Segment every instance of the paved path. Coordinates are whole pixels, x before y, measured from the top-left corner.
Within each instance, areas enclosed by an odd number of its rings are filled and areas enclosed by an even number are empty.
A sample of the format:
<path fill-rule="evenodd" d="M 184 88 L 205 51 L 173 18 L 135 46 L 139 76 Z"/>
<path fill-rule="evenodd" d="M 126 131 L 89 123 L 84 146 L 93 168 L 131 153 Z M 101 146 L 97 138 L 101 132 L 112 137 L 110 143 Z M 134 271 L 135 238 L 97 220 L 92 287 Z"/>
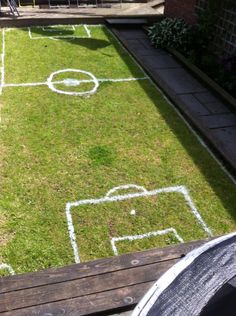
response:
<path fill-rule="evenodd" d="M 230 109 L 227 104 L 223 102 L 181 65 L 177 60 L 164 50 L 153 48 L 145 32 L 141 29 L 112 29 L 122 42 L 154 80 L 162 89 L 180 110 L 202 134 L 205 139 L 213 146 L 235 174 L 236 171 L 236 115 Z"/>

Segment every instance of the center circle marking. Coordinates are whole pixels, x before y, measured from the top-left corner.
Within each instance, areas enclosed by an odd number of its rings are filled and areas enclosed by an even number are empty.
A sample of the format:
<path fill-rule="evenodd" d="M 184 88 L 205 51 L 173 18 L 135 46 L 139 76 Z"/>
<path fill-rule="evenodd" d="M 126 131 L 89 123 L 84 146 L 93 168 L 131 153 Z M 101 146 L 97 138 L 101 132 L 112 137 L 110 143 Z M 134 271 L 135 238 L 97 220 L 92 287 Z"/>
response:
<path fill-rule="evenodd" d="M 97 78 L 91 73 L 83 70 L 77 69 L 62 69 L 64 70 L 59 70 L 55 72 L 54 72 L 48 77 L 47 82 L 48 87 L 53 91 L 57 93 L 75 96 L 79 96 L 88 95 L 94 94 L 97 90 L 99 86 L 99 83 Z M 80 80 L 78 80 L 78 82 L 83 83 L 83 82 L 86 83 L 91 81 L 93 84 L 93 88 L 89 90 L 80 92 L 72 91 L 67 91 L 56 88 L 55 85 L 56 81 L 53 81 L 54 78 L 57 74 L 66 73 L 68 72 L 71 72 L 84 74 L 90 77 L 91 78 L 89 81 L 84 79 Z M 63 83 L 63 79 L 62 82 L 60 83 Z M 67 80 L 69 79 L 64 79 Z"/>

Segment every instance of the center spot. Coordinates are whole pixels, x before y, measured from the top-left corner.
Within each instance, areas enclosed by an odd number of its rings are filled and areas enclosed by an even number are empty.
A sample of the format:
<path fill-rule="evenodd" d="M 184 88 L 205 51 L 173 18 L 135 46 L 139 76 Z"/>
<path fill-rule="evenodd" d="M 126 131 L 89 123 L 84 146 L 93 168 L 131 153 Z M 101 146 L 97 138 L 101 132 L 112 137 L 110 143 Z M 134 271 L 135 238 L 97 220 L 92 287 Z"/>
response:
<path fill-rule="evenodd" d="M 68 78 L 64 80 L 63 83 L 67 86 L 79 86 L 81 83 L 81 81 L 76 79 Z"/>

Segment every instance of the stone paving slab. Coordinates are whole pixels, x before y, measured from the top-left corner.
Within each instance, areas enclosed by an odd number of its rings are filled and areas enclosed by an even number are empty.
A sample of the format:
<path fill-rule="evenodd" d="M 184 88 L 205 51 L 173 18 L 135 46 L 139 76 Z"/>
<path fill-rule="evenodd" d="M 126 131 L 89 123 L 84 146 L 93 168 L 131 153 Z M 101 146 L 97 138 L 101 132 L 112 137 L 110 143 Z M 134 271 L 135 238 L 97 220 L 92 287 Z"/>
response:
<path fill-rule="evenodd" d="M 219 99 L 215 97 L 211 92 L 207 91 L 205 92 L 199 93 L 195 93 L 194 95 L 200 102 L 204 103 L 217 102 L 218 100 Z"/>
<path fill-rule="evenodd" d="M 134 30 L 130 33 L 129 31 L 128 33 L 126 29 L 122 30 L 122 28 L 119 32 L 121 36 L 125 39 L 131 39 L 129 40 L 137 39 L 135 40 L 140 39 L 145 39 L 146 41 L 146 34 L 143 32 L 138 31 L 140 30 Z"/>
<path fill-rule="evenodd" d="M 130 39 L 131 40 L 127 40 L 127 42 L 130 48 L 130 50 L 137 50 L 139 51 L 138 55 L 141 56 L 150 56 L 165 55 L 165 52 L 162 50 L 157 49 L 152 47 L 147 47 L 143 41 L 142 39 L 137 39 L 135 43 L 134 40 Z"/>
<path fill-rule="evenodd" d="M 232 127 L 236 127 L 236 116 L 230 113 L 229 114 L 215 115 L 210 115 L 202 117 L 202 119 L 205 123 L 211 129 L 215 128 Z M 235 140 L 236 142 L 236 137 Z"/>
<path fill-rule="evenodd" d="M 209 115 L 210 113 L 210 111 L 205 107 L 191 94 L 183 94 L 185 95 L 180 95 L 179 97 L 183 104 L 186 110 L 197 114 L 198 115 Z"/>
<path fill-rule="evenodd" d="M 131 29 L 122 29 L 122 33 L 118 28 L 112 29 L 124 45 L 133 55 L 150 76 L 180 110 L 190 122 L 199 130 L 202 135 L 214 148 L 224 160 L 230 168 L 231 171 L 236 174 L 236 116 L 227 103 L 223 101 L 206 86 L 196 78 L 178 61 L 171 57 L 170 59 L 170 54 L 163 50 L 154 48 L 144 31 L 140 28 L 134 31 Z"/>
<path fill-rule="evenodd" d="M 141 58 L 147 67 L 151 68 L 152 69 L 158 69 L 175 68 L 179 68 L 179 65 L 173 57 L 169 55 L 164 54 L 158 55 L 159 56 L 152 54 L 154 55 L 145 55 L 142 57 Z M 149 58 L 146 57 L 149 56 Z"/>
<path fill-rule="evenodd" d="M 208 108 L 211 113 L 215 114 L 219 114 L 230 113 L 230 109 L 226 106 L 219 100 L 215 102 L 206 102 L 204 103 L 207 108 Z"/>
<path fill-rule="evenodd" d="M 231 160 L 231 162 L 235 164 L 236 150 L 236 127 L 227 127 L 225 128 L 216 128 L 211 130 L 211 134 L 220 142 L 224 152 L 228 157 L 229 160 Z"/>
<path fill-rule="evenodd" d="M 202 84 L 196 79 L 191 76 L 184 68 L 173 69 L 169 69 L 169 67 L 165 69 L 158 69 L 158 67 L 157 67 L 153 69 L 153 73 L 158 75 L 160 79 L 164 82 L 172 89 L 174 93 L 179 94 L 188 94 L 196 92 L 201 92 L 206 90 Z"/>

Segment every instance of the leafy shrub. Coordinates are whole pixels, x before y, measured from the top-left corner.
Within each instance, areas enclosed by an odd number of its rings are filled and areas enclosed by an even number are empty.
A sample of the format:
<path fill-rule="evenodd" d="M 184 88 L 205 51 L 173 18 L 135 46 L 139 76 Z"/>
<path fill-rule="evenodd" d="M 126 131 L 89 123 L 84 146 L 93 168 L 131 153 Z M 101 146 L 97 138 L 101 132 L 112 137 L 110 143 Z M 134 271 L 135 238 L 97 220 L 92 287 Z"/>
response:
<path fill-rule="evenodd" d="M 189 41 L 189 37 L 191 28 L 185 21 L 181 19 L 171 18 L 165 18 L 160 22 L 156 23 L 152 26 L 148 28 L 148 34 L 152 43 L 155 47 L 164 48 L 171 48 L 178 49 L 182 51 L 186 51 Z"/>

